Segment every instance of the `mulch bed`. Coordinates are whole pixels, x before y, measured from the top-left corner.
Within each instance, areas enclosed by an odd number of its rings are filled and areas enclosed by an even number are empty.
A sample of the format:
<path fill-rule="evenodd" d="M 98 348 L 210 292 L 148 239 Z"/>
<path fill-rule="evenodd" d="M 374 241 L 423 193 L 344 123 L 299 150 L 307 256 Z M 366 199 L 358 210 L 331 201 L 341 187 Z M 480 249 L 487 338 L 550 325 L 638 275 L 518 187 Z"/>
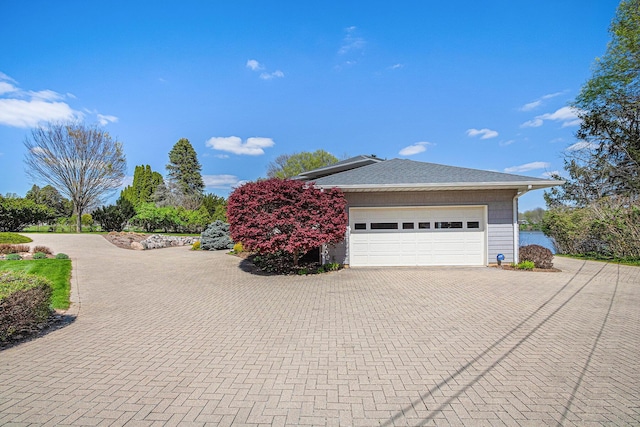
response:
<path fill-rule="evenodd" d="M 506 264 L 499 266 L 495 264 L 494 264 L 490 266 L 492 267 L 505 270 L 519 271 L 540 272 L 561 272 L 562 270 L 555 268 L 547 269 L 535 268 L 532 270 L 527 270 L 519 269 L 510 265 Z"/>

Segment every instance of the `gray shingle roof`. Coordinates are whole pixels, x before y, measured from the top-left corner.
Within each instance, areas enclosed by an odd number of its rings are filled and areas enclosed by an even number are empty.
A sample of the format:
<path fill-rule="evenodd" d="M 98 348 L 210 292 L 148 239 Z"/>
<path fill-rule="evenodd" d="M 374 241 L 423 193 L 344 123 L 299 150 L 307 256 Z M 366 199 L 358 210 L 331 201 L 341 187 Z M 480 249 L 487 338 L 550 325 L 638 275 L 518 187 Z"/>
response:
<path fill-rule="evenodd" d="M 383 161 L 383 160 L 373 156 L 361 155 L 349 158 L 330 165 L 309 171 L 304 172 L 292 179 L 301 180 L 314 180 L 326 176 L 345 171 L 365 166 L 371 164 Z"/>
<path fill-rule="evenodd" d="M 493 184 L 506 183 L 537 183 L 548 188 L 553 181 L 525 176 L 451 166 L 401 159 L 391 159 L 327 176 L 315 180 L 316 185 L 323 186 L 357 186 L 361 185 L 372 186 L 399 186 L 406 184 L 413 186 L 419 184 L 434 185 L 441 184 L 452 185 L 458 183 L 462 184 L 487 183 Z"/>

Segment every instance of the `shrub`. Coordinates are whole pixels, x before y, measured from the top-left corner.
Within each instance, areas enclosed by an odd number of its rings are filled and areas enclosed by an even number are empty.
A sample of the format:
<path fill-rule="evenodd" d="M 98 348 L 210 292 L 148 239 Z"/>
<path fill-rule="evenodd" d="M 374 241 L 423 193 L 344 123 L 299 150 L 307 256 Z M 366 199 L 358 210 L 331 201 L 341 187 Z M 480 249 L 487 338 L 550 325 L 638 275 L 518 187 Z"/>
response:
<path fill-rule="evenodd" d="M 32 242 L 31 238 L 16 233 L 6 232 L 0 232 L 0 244 L 20 244 Z"/>
<path fill-rule="evenodd" d="M 218 220 L 208 226 L 201 234 L 201 248 L 204 250 L 217 250 L 230 249 L 234 247 L 234 245 L 231 239 L 229 229 L 229 224 L 223 222 Z"/>
<path fill-rule="evenodd" d="M 192 250 L 201 250 L 201 245 L 200 241 L 195 241 L 197 242 L 194 242 L 192 246 Z"/>
<path fill-rule="evenodd" d="M 47 254 L 43 252 L 35 252 L 33 255 L 33 259 L 37 260 L 42 259 L 47 259 Z"/>
<path fill-rule="evenodd" d="M 532 270 L 535 268 L 535 264 L 531 261 L 523 261 L 518 264 L 517 264 L 516 268 L 523 270 Z"/>
<path fill-rule="evenodd" d="M 42 277 L 19 272 L 6 272 L 0 272 L 0 341 L 5 341 L 17 335 L 34 331 L 39 325 L 46 321 L 51 313 L 50 305 L 52 292 L 52 285 L 48 280 Z"/>
<path fill-rule="evenodd" d="M 29 225 L 45 222 L 52 218 L 54 214 L 53 210 L 44 205 L 40 205 L 31 200 L 20 198 L 6 197 L 0 196 L 0 231 L 5 232 L 19 231 Z"/>
<path fill-rule="evenodd" d="M 134 208 L 130 201 L 122 197 L 117 200 L 115 205 L 104 206 L 95 210 L 93 213 L 93 219 L 100 224 L 102 231 L 122 231 L 128 222 L 135 214 Z"/>
<path fill-rule="evenodd" d="M 253 256 L 252 261 L 260 270 L 270 273 L 281 274 L 289 274 L 293 268 L 293 255 L 287 252 L 281 251 L 273 253 L 260 253 Z"/>
<path fill-rule="evenodd" d="M 4 244 L 0 244 L 0 254 L 13 254 L 23 252 L 29 252 L 31 248 L 27 245 L 20 245 Z"/>
<path fill-rule="evenodd" d="M 338 263 L 328 263 L 323 266 L 326 271 L 336 271 L 340 269 L 341 267 L 342 266 Z"/>
<path fill-rule="evenodd" d="M 301 275 L 307 275 L 308 273 L 308 269 L 306 268 L 300 268 L 302 269 L 298 270 L 298 274 Z"/>
<path fill-rule="evenodd" d="M 536 268 L 549 269 L 553 267 L 553 255 L 550 250 L 539 245 L 532 244 L 532 245 L 523 246 L 519 250 L 519 262 L 530 261 L 534 264 Z"/>
<path fill-rule="evenodd" d="M 63 253 L 58 253 L 55 257 L 55 259 L 69 259 L 69 256 L 67 254 Z"/>
<path fill-rule="evenodd" d="M 241 253 L 245 251 L 244 250 L 243 246 L 241 242 L 238 242 L 234 244 L 233 248 L 233 252 L 237 254 L 237 253 Z"/>
<path fill-rule="evenodd" d="M 22 258 L 19 254 L 15 253 L 9 253 L 11 254 L 6 255 L 6 260 L 21 260 Z"/>
<path fill-rule="evenodd" d="M 41 252 L 45 254 L 52 254 L 52 252 L 48 247 L 44 246 L 36 246 L 32 249 L 34 253 Z"/>

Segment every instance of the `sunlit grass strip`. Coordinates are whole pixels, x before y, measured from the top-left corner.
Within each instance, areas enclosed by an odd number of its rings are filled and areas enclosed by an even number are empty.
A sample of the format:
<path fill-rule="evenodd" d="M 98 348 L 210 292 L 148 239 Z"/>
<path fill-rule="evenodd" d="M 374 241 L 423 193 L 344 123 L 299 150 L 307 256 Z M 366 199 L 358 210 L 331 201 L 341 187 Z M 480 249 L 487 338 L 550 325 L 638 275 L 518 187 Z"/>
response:
<path fill-rule="evenodd" d="M 0 261 L 0 270 L 15 271 L 23 271 L 29 274 L 37 275 L 48 278 L 53 284 L 52 305 L 53 309 L 58 309 L 65 310 L 69 308 L 71 271 L 72 267 L 71 260 L 66 259 L 45 259 L 41 260 Z"/>
<path fill-rule="evenodd" d="M 21 235 L 17 233 L 7 232 L 0 232 L 0 244 L 22 244 L 32 242 L 32 240 L 28 237 Z"/>

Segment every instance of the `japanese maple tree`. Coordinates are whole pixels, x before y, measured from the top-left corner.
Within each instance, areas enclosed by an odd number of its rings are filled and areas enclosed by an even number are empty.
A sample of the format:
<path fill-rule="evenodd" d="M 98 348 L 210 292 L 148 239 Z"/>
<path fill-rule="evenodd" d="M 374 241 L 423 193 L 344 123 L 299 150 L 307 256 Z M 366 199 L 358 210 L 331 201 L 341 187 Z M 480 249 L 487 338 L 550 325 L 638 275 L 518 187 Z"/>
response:
<path fill-rule="evenodd" d="M 245 248 L 263 253 L 272 253 L 283 251 L 291 253 L 296 266 L 300 257 L 310 250 L 324 244 L 338 243 L 344 239 L 347 224 L 346 201 L 341 190 L 336 188 L 328 189 L 320 189 L 311 183 L 293 180 L 273 178 L 271 179 L 247 183 L 235 189 L 228 199 L 227 213 L 233 240 L 241 242 Z"/>

